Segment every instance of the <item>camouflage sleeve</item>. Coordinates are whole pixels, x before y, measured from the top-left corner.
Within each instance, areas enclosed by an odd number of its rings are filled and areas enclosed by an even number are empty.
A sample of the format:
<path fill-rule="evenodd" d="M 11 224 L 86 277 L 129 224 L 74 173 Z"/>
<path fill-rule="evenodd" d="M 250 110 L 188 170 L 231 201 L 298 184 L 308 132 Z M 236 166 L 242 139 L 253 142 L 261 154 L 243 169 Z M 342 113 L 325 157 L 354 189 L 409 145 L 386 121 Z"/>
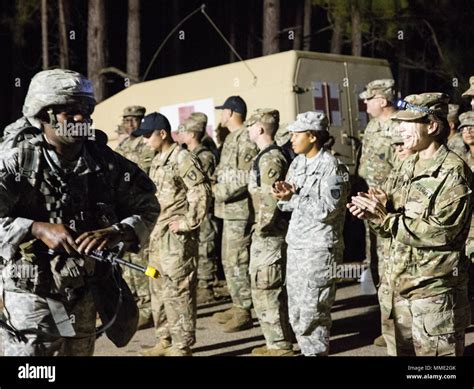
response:
<path fill-rule="evenodd" d="M 274 183 L 284 177 L 286 172 L 286 161 L 280 158 L 267 154 L 260 159 L 260 169 L 261 187 L 258 195 L 260 199 L 258 209 L 255 210 L 256 214 L 256 229 L 260 232 L 265 232 L 268 228 L 273 226 L 278 212 L 277 200 L 272 196 L 272 187 Z"/>
<path fill-rule="evenodd" d="M 216 202 L 228 202 L 239 198 L 246 193 L 249 180 L 249 173 L 253 159 L 258 153 L 258 147 L 252 142 L 246 138 L 240 139 L 240 140 L 237 158 L 237 166 L 234 168 L 224 168 L 218 175 L 214 193 Z"/>
<path fill-rule="evenodd" d="M 214 154 L 210 151 L 205 151 L 199 153 L 198 158 L 202 166 L 204 172 L 210 177 L 213 175 L 216 168 L 216 160 Z"/>
<path fill-rule="evenodd" d="M 294 177 L 297 170 L 298 164 L 298 162 L 300 158 L 298 155 L 291 163 L 286 176 L 285 181 L 290 184 L 294 184 Z M 288 201 L 278 201 L 277 204 L 278 208 L 282 211 L 287 212 L 292 212 L 295 208 L 296 207 L 295 196 L 291 196 L 293 197 Z"/>
<path fill-rule="evenodd" d="M 338 216 L 338 209 L 344 208 L 347 199 L 348 187 L 348 176 L 347 172 L 343 171 L 340 166 L 332 166 L 322 173 L 319 184 L 302 194 L 297 194 L 293 195 L 290 201 L 293 207 L 302 210 L 310 215 L 315 220 L 323 222 L 329 221 Z"/>
<path fill-rule="evenodd" d="M 396 240 L 404 244 L 419 248 L 436 248 L 450 246 L 469 223 L 472 215 L 472 191 L 467 183 L 457 174 L 452 174 L 447 180 L 434 202 L 433 209 L 428 216 L 424 212 L 417 217 L 413 218 L 409 217 L 403 213 L 389 214 L 383 222 L 381 227 L 382 231 L 389 233 Z"/>
<path fill-rule="evenodd" d="M 30 231 L 33 220 L 20 217 L 11 217 L 11 212 L 19 200 L 21 191 L 19 182 L 16 177 L 19 177 L 18 156 L 18 149 L 10 149 L 12 150 L 2 151 L 2 155 L 0 161 L 0 251 L 0 257 L 6 260 L 11 260 L 15 255 L 20 244 L 31 237 Z"/>
<path fill-rule="evenodd" d="M 179 231 L 190 231 L 198 228 L 207 214 L 211 196 L 211 191 L 208 179 L 202 170 L 197 159 L 189 153 L 185 153 L 188 154 L 182 159 L 178 161 L 179 173 L 183 181 L 186 188 L 186 196 L 188 203 L 188 209 L 183 219 L 179 220 Z"/>
<path fill-rule="evenodd" d="M 159 215 L 160 209 L 158 202 L 155 195 L 156 187 L 146 174 L 135 164 L 116 154 L 117 169 L 114 169 L 116 174 L 116 207 L 118 216 L 122 223 L 126 224 L 133 228 L 138 239 L 140 247 L 144 247 Z"/>

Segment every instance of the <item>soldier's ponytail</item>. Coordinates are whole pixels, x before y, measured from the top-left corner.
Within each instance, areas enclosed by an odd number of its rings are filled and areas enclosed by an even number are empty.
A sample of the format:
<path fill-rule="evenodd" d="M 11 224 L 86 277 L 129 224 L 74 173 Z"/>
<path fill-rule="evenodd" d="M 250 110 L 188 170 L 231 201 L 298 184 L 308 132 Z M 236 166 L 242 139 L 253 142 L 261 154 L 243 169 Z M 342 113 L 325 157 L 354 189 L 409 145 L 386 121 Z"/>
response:
<path fill-rule="evenodd" d="M 330 150 L 333 145 L 334 145 L 335 141 L 334 137 L 330 135 L 328 130 L 310 130 L 312 131 L 308 131 L 317 139 L 316 142 L 317 148 L 320 149 L 324 148 L 325 149 Z"/>

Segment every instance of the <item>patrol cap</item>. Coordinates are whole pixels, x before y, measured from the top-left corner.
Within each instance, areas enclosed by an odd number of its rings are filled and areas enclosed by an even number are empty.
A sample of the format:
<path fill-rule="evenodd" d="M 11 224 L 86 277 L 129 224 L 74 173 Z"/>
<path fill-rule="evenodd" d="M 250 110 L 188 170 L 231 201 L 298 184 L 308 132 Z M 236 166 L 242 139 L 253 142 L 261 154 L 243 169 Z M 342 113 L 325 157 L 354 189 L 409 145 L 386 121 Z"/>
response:
<path fill-rule="evenodd" d="M 226 99 L 226 100 L 223 105 L 217 106 L 216 105 L 215 109 L 229 109 L 238 113 L 245 117 L 247 113 L 247 107 L 245 101 L 239 96 L 231 96 Z"/>
<path fill-rule="evenodd" d="M 474 76 L 471 76 L 469 80 L 470 85 L 469 89 L 462 94 L 463 97 L 474 97 Z"/>
<path fill-rule="evenodd" d="M 328 119 L 324 113 L 321 113 L 312 111 L 308 111 L 297 115 L 296 121 L 288 126 L 288 131 L 293 132 L 304 132 L 313 130 L 314 131 L 328 130 Z"/>
<path fill-rule="evenodd" d="M 200 123 L 204 126 L 206 126 L 208 121 L 208 118 L 206 114 L 202 112 L 192 112 L 188 119 L 192 119 Z"/>
<path fill-rule="evenodd" d="M 141 117 L 145 116 L 146 110 L 146 108 L 142 106 L 134 105 L 132 106 L 128 106 L 124 108 L 122 117 L 132 116 L 135 117 Z"/>
<path fill-rule="evenodd" d="M 163 129 L 167 131 L 167 132 L 171 132 L 171 126 L 167 118 L 163 115 L 156 112 L 150 114 L 145 116 L 142 120 L 139 128 L 132 133 L 133 136 L 140 136 L 149 134 L 155 131 L 155 130 L 159 130 Z"/>
<path fill-rule="evenodd" d="M 269 124 L 278 126 L 280 118 L 279 111 L 275 109 L 269 108 L 261 108 L 254 111 L 249 119 L 244 122 L 245 126 L 249 127 L 258 122 L 265 124 Z"/>
<path fill-rule="evenodd" d="M 395 82 L 393 79 L 381 79 L 372 81 L 366 85 L 366 90 L 359 94 L 360 99 L 370 99 L 378 95 L 383 97 L 390 101 L 393 101 L 395 94 L 394 88 Z"/>
<path fill-rule="evenodd" d="M 456 104 L 449 104 L 448 107 L 448 113 L 447 117 L 448 121 L 455 122 L 458 118 L 458 114 L 460 106 Z"/>
<path fill-rule="evenodd" d="M 415 121 L 423 118 L 431 114 L 441 118 L 446 118 L 448 113 L 448 105 L 449 97 L 446 93 L 431 92 L 429 93 L 424 93 L 416 95 L 409 95 L 404 100 L 400 100 L 397 104 L 397 108 L 401 110 L 397 112 L 391 117 L 393 120 L 404 121 Z"/>
<path fill-rule="evenodd" d="M 463 127 L 470 126 L 474 126 L 474 111 L 467 111 L 459 116 L 460 124 L 457 129 L 461 129 Z"/>
<path fill-rule="evenodd" d="M 202 133 L 203 131 L 203 123 L 193 119 L 191 117 L 187 119 L 184 122 L 178 126 L 177 131 L 178 133 L 189 132 Z"/>

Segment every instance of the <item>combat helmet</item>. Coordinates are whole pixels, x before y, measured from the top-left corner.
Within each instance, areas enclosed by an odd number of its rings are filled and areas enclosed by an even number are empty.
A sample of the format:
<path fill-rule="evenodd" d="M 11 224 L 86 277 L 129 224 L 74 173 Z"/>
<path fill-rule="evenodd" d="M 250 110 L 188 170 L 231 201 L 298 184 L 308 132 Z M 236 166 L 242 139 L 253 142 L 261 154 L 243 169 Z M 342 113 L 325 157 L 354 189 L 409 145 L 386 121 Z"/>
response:
<path fill-rule="evenodd" d="M 43 108 L 54 105 L 62 105 L 79 102 L 90 106 L 91 113 L 96 103 L 93 92 L 92 82 L 76 71 L 64 69 L 54 69 L 39 72 L 32 78 L 25 100 L 22 111 L 25 117 L 30 118 L 34 118 Z"/>

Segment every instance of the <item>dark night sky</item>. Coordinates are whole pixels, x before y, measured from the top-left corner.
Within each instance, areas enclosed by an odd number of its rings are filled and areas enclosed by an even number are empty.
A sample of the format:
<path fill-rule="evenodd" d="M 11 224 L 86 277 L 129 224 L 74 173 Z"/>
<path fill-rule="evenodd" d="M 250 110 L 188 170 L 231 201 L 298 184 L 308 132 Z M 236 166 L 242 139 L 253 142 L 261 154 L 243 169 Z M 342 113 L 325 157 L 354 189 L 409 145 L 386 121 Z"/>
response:
<path fill-rule="evenodd" d="M 415 14 L 427 18 L 433 27 L 442 46 L 448 49 L 449 59 L 459 71 L 455 76 L 461 80 L 459 91 L 452 88 L 449 76 L 439 77 L 428 72 L 417 70 L 410 71 L 408 90 L 402 94 L 439 90 L 457 96 L 467 88 L 467 78 L 473 73 L 474 54 L 472 48 L 474 9 L 472 0 L 449 1 L 412 1 L 412 9 Z M 0 43 L 3 50 L 0 77 L 0 128 L 18 118 L 30 78 L 41 69 L 41 36 L 39 11 L 35 12 L 25 30 L 25 43 L 21 48 L 14 45 L 11 31 L 4 19 L 14 14 L 15 1 L 1 0 Z M 201 14 L 196 14 L 182 26 L 187 38 L 181 42 L 175 35 L 165 46 L 150 73 L 148 79 L 152 79 L 222 64 L 229 62 L 229 49 Z M 154 53 L 164 38 L 179 20 L 198 7 L 203 1 L 194 0 L 178 1 L 179 19 L 173 18 L 173 3 L 169 0 L 142 0 L 141 25 L 142 50 L 141 69 L 142 75 Z M 255 18 L 257 33 L 250 38 L 256 46 L 256 57 L 261 53 L 262 1 L 242 0 L 236 2 L 235 12 L 231 15 L 230 0 L 206 0 L 206 11 L 228 38 L 230 30 L 229 26 L 231 19 L 236 23 L 237 39 L 236 48 L 243 58 L 247 58 L 247 44 L 249 32 L 249 18 Z M 109 65 L 125 70 L 127 15 L 127 0 L 108 0 L 106 4 L 108 17 Z M 69 42 L 71 68 L 85 74 L 87 69 L 86 50 L 87 0 L 70 0 L 70 28 L 76 32 L 76 40 Z M 426 41 L 432 38 L 417 32 L 415 27 L 408 39 L 394 45 L 404 45 L 407 53 L 415 53 L 426 45 Z M 295 9 L 293 0 L 281 0 L 281 28 L 293 26 Z M 395 55 L 399 47 L 382 46 L 380 50 L 374 53 L 376 57 L 386 58 L 390 61 L 395 80 L 398 76 L 398 59 Z M 51 64 L 57 63 L 57 29 L 54 11 L 50 15 L 50 34 L 51 38 L 50 59 Z M 315 36 L 312 42 L 311 51 L 329 52 L 330 30 Z M 317 30 L 329 24 L 325 11 L 313 6 L 312 30 Z M 123 81 L 119 76 L 110 75 L 107 87 L 109 95 L 122 89 Z M 423 4 L 448 7 L 448 14 L 435 10 L 427 14 Z M 290 50 L 292 41 L 281 39 L 281 51 Z M 346 43 L 342 54 L 350 54 L 350 43 Z M 21 87 L 14 87 L 15 78 L 21 78 Z M 368 45 L 364 49 L 364 55 L 371 56 Z M 431 50 L 427 54 L 435 56 L 435 51 Z M 466 107 L 468 102 L 462 102 Z"/>

